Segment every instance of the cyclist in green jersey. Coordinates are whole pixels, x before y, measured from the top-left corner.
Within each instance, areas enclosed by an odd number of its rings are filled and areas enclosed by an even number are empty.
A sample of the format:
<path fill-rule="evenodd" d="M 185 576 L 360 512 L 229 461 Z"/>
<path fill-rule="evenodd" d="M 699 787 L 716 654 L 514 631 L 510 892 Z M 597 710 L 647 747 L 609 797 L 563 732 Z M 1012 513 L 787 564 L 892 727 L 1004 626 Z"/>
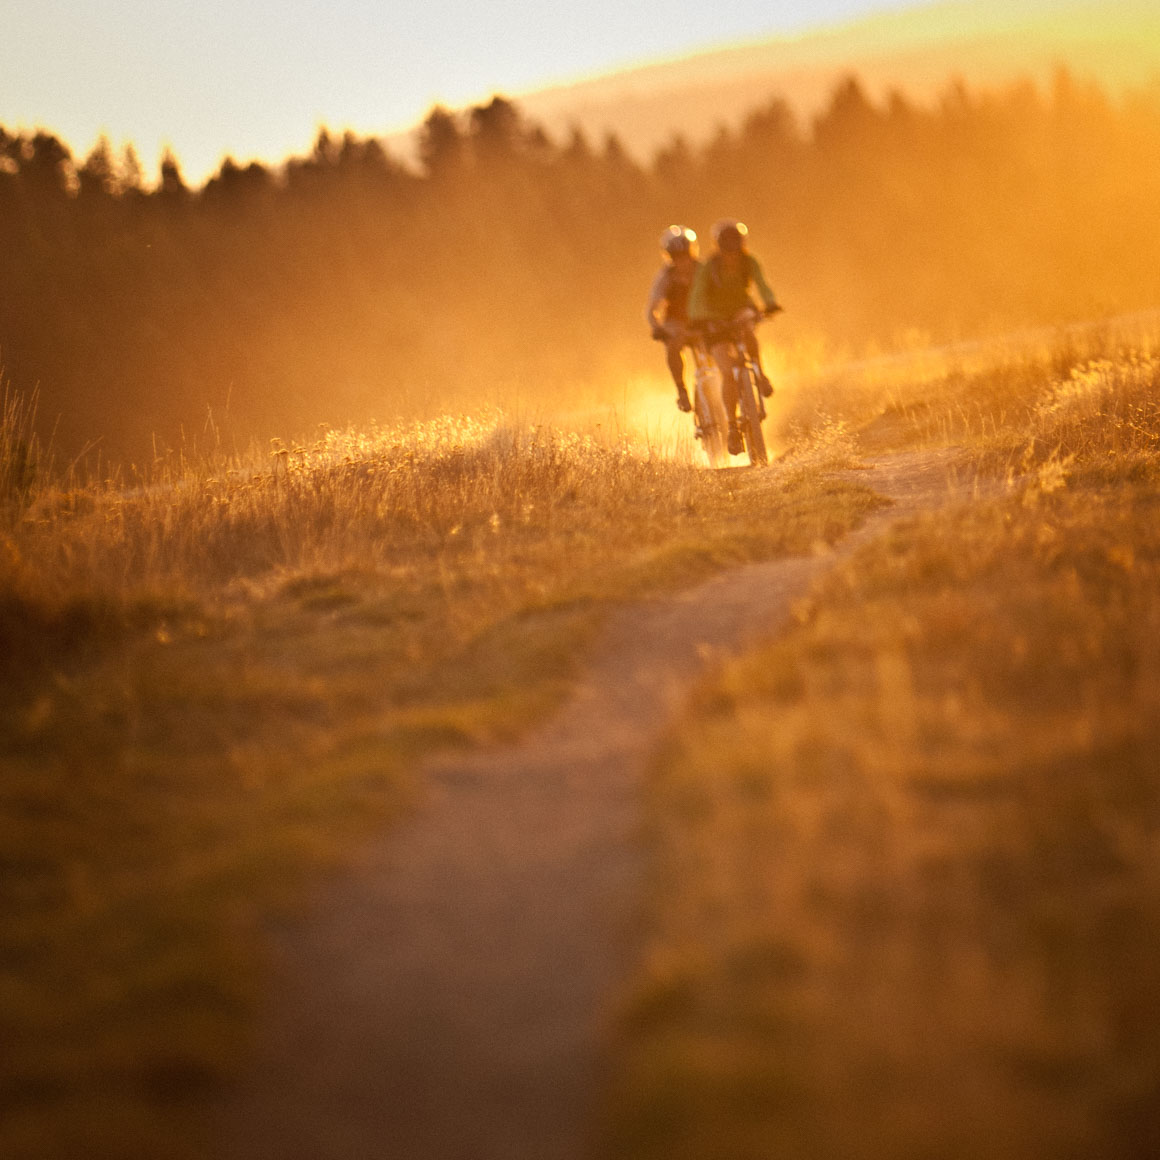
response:
<path fill-rule="evenodd" d="M 765 312 L 770 315 L 780 310 L 773 291 L 767 283 L 758 260 L 746 250 L 747 226 L 735 219 L 722 219 L 713 226 L 712 235 L 717 251 L 700 266 L 693 281 L 688 303 L 689 322 L 704 329 L 714 359 L 721 370 L 724 384 L 724 401 L 730 424 L 730 451 L 741 446 L 741 437 L 736 425 L 737 398 L 733 383 L 728 341 L 713 342 L 714 325 L 719 329 L 745 318 L 747 312 L 757 308 L 750 296 L 750 286 L 756 288 Z M 758 371 L 758 385 L 763 395 L 768 396 L 774 392 L 761 364 L 759 345 L 751 323 L 744 326 L 743 342 Z"/>

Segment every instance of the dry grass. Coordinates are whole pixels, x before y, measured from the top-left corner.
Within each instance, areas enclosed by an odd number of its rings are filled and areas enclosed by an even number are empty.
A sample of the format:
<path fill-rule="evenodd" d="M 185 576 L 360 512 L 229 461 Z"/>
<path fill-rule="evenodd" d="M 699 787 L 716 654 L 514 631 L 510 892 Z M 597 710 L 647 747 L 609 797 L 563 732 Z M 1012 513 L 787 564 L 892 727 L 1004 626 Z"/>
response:
<path fill-rule="evenodd" d="M 0 1155 L 33 1159 L 203 1155 L 200 1113 L 243 1056 L 264 974 L 264 928 L 301 900 L 316 876 L 423 793 L 418 763 L 435 748 L 512 735 L 556 703 L 608 603 L 686 585 L 718 568 L 835 541 L 876 504 L 869 492 L 825 478 L 860 449 L 965 444 L 985 471 L 1017 481 L 1012 495 L 941 520 L 913 521 L 858 557 L 801 609 L 800 625 L 778 646 L 724 672 L 658 764 L 650 789 L 657 872 L 648 955 L 625 1008 L 611 1136 L 618 1157 L 916 1156 L 1142 1156 L 1158 1071 L 1156 792 L 1157 471 L 1156 342 L 1101 334 L 825 375 L 778 397 L 791 455 L 773 471 L 709 473 L 620 441 L 505 424 L 497 417 L 276 441 L 260 456 L 167 462 L 115 483 L 61 481 L 26 437 L 28 407 L 6 399 L 0 537 L 0 1105 Z"/>
<path fill-rule="evenodd" d="M 703 471 L 620 442 L 504 424 L 496 417 L 363 432 L 322 432 L 314 444 L 272 443 L 268 454 L 243 461 L 166 462 L 129 481 L 66 484 L 42 475 L 10 490 L 0 534 L 0 852 L 0 1105 L 0 1153 L 7 1158 L 200 1156 L 200 1111 L 244 1055 L 254 1001 L 263 983 L 263 929 L 302 897 L 312 879 L 423 792 L 416 765 L 431 749 L 512 734 L 555 702 L 608 602 L 685 584 L 739 560 L 801 550 L 840 536 L 877 502 L 864 488 L 823 483 L 817 465 L 764 473 Z"/>
<path fill-rule="evenodd" d="M 34 486 L 41 460 L 40 448 L 34 429 L 36 398 L 27 399 L 10 390 L 0 374 L 0 510 L 7 514 L 19 509 L 27 500 Z"/>
<path fill-rule="evenodd" d="M 953 440 L 971 448 L 982 469 L 1012 476 L 1008 495 L 939 516 L 911 519 L 856 555 L 805 602 L 785 639 L 719 672 L 657 762 L 648 788 L 654 873 L 645 953 L 619 1019 L 619 1072 L 610 1103 L 610 1152 L 620 1160 L 969 1157 L 1142 1159 L 1160 1155 L 1160 653 L 1160 372 L 1155 341 L 1085 355 L 1069 349 L 959 373 L 893 378 L 888 400 L 864 382 L 849 391 L 844 419 L 878 445 Z"/>
<path fill-rule="evenodd" d="M 1013 336 L 1005 341 L 973 342 L 830 367 L 807 364 L 787 373 L 796 388 L 790 392 L 791 404 L 782 411 L 782 422 L 790 439 L 815 439 L 838 428 L 857 438 L 859 449 L 870 452 L 918 446 L 962 444 L 975 448 L 983 466 L 991 470 L 1018 470 L 1029 439 L 1039 438 L 1041 452 L 1053 450 L 1043 413 L 1057 397 L 1070 393 L 1073 376 L 1084 380 L 1093 368 L 1114 369 L 1113 375 L 1131 375 L 1130 367 L 1153 364 L 1160 352 L 1160 315 L 1153 313 L 1104 323 Z"/>

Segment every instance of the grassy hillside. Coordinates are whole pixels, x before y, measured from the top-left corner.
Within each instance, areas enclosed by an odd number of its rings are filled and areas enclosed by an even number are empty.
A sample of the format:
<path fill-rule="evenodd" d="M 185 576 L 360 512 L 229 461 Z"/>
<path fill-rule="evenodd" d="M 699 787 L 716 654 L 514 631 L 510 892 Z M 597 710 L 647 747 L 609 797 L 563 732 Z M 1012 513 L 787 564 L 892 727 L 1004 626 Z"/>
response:
<path fill-rule="evenodd" d="M 843 533 L 877 502 L 868 488 L 822 481 L 823 440 L 814 464 L 775 474 L 708 473 L 617 440 L 505 424 L 497 415 L 404 428 L 322 433 L 314 443 L 274 442 L 259 455 L 170 464 L 128 486 L 53 478 L 28 437 L 28 407 L 9 396 L 0 450 L 0 851 L 0 1101 L 0 1154 L 8 1160 L 206 1155 L 201 1113 L 244 1058 L 255 1003 L 265 978 L 263 929 L 304 895 L 311 881 L 424 793 L 416 767 L 431 750 L 512 735 L 554 705 L 609 602 L 674 588 L 746 559 L 796 552 Z"/>
<path fill-rule="evenodd" d="M 942 517 L 910 520 L 859 553 L 808 599 L 786 637 L 717 673 L 657 759 L 646 788 L 652 868 L 645 953 L 623 996 L 606 1136 L 617 1160 L 716 1156 L 1147 1156 L 1160 1068 L 1157 961 L 1157 672 L 1158 341 L 1153 333 L 1064 335 L 1041 349 L 976 347 L 822 371 L 778 395 L 787 459 L 765 472 L 709 472 L 616 439 L 507 425 L 497 416 L 279 440 L 251 456 L 165 464 L 128 486 L 52 476 L 28 435 L 28 407 L 10 396 L 2 429 L 0 559 L 0 903 L 1 1154 L 17 1158 L 208 1156 L 203 1111 L 244 1060 L 266 974 L 264 929 L 300 904 L 312 881 L 422 796 L 421 759 L 437 748 L 514 735 L 556 704 L 609 602 L 670 590 L 747 559 L 814 550 L 878 507 L 872 472 L 834 477 L 863 451 L 958 445 L 974 469 L 1012 489 Z"/>
<path fill-rule="evenodd" d="M 522 107 L 556 133 L 566 133 L 574 124 L 595 137 L 614 131 L 631 151 L 646 160 L 679 133 L 692 142 L 709 141 L 723 125 L 735 130 L 754 106 L 777 95 L 806 118 L 822 110 L 838 80 L 854 72 L 877 99 L 896 89 L 923 103 L 939 99 L 950 77 L 958 77 L 972 87 L 1001 87 L 1022 79 L 1045 83 L 1060 66 L 1115 93 L 1152 84 L 1160 77 L 1160 11 L 1148 0 L 1014 0 L 953 0 L 949 3 L 919 4 L 796 36 L 722 47 L 678 60 L 654 63 L 544 91 L 520 94 Z"/>
<path fill-rule="evenodd" d="M 656 762 L 647 786 L 652 874 L 646 946 L 619 1019 L 619 1074 L 611 1106 L 610 1156 L 635 1159 L 993 1157 L 1145 1160 L 1160 1153 L 1160 979 L 1156 932 L 1160 927 L 1160 677 L 1155 648 L 1160 622 L 1160 334 L 1012 355 L 997 351 L 987 360 L 832 383 L 831 403 L 875 445 L 958 443 L 985 478 L 1009 484 L 996 496 L 902 523 L 844 563 L 798 610 L 796 624 L 778 641 L 715 674 Z"/>

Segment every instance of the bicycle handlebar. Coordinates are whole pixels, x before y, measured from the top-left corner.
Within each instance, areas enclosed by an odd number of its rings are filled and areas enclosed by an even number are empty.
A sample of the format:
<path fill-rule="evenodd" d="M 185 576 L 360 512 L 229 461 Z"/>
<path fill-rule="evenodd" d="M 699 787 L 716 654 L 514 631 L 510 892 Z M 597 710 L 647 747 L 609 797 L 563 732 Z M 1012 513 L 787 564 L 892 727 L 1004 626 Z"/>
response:
<path fill-rule="evenodd" d="M 783 311 L 781 305 L 776 305 L 762 311 L 754 307 L 745 308 L 731 320 L 704 320 L 687 324 L 692 338 L 710 342 L 732 341 L 737 339 L 745 328 L 753 326 L 767 318 Z"/>

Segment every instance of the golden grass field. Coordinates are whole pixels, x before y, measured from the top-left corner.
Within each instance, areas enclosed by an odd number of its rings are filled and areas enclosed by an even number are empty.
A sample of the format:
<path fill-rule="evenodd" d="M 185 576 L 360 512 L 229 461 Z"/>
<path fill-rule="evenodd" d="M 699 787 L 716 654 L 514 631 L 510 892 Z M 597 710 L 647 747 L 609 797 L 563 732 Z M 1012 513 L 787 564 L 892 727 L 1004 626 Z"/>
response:
<path fill-rule="evenodd" d="M 647 954 L 623 990 L 605 1135 L 613 1157 L 1144 1156 L 1160 1085 L 1157 792 L 1160 369 L 1155 330 L 1105 331 L 798 375 L 777 400 L 785 457 L 767 471 L 710 471 L 626 437 L 508 423 L 497 415 L 277 441 L 259 453 L 172 460 L 115 481 L 69 479 L 28 441 L 29 403 L 9 396 L 0 444 L 0 669 L 0 1043 L 0 1155 L 13 1158 L 210 1156 L 204 1108 L 244 1062 L 267 972 L 266 930 L 308 896 L 311 881 L 421 795 L 418 761 L 437 748 L 515 735 L 558 703 L 604 613 L 615 603 L 675 590 L 724 567 L 834 543 L 880 503 L 867 481 L 833 475 L 866 451 L 956 445 L 969 468 L 1012 483 L 1009 491 L 943 517 L 905 521 L 833 572 L 782 639 L 717 671 L 659 752 L 645 789 L 650 865 Z"/>
<path fill-rule="evenodd" d="M 1160 1156 L 1160 529 L 1160 369 L 1154 336 L 1119 344 L 1105 333 L 1078 344 L 889 384 L 835 383 L 869 440 L 958 442 L 983 472 L 1011 478 L 1006 494 L 900 523 L 842 564 L 800 609 L 789 633 L 715 674 L 654 763 L 647 790 L 652 872 L 647 949 L 619 1014 L 618 1078 L 610 1102 L 609 1154 L 619 1158 L 918 1157 L 1137 1158 Z"/>
<path fill-rule="evenodd" d="M 0 926 L 4 971 L 0 1002 L 0 1091 L 10 1112 L 0 1123 L 2 1156 L 203 1156 L 202 1107 L 245 1057 L 253 1007 L 264 977 L 263 927 L 302 897 L 310 879 L 415 797 L 414 768 L 424 752 L 510 735 L 556 702 L 583 646 L 611 602 L 683 585 L 725 566 L 837 538 L 877 501 L 866 487 L 827 483 L 809 466 L 771 476 L 710 473 L 624 442 L 487 420 L 449 419 L 396 431 L 324 432 L 309 446 L 275 440 L 261 455 L 159 464 L 141 479 L 68 484 L 31 470 L 27 405 L 9 397 L 4 450 L 6 505 L 0 551 L 4 683 L 0 845 L 5 861 Z"/>

